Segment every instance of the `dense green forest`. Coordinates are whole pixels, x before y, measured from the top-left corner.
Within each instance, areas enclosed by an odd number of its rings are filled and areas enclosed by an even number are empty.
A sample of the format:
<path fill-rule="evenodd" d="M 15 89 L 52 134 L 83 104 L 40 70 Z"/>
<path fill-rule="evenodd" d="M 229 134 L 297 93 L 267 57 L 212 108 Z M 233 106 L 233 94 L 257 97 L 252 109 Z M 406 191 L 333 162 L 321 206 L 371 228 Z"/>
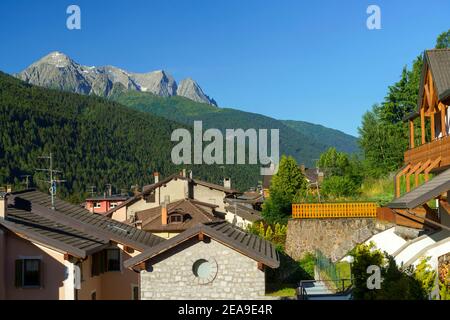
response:
<path fill-rule="evenodd" d="M 147 113 L 141 112 L 95 96 L 85 96 L 33 86 L 0 72 L 0 187 L 10 183 L 19 189 L 23 175 L 31 175 L 33 183 L 43 190 L 49 187 L 39 180 L 47 180 L 44 174 L 34 169 L 48 167 L 48 162 L 37 157 L 50 152 L 54 154 L 55 166 L 63 172 L 58 178 L 67 180 L 59 188 L 58 195 L 73 202 L 80 202 L 86 195 L 89 186 L 96 186 L 97 190 L 103 192 L 105 184 L 111 184 L 116 192 L 124 191 L 129 192 L 132 185 L 141 185 L 153 183 L 152 172 L 158 170 L 164 177 L 183 168 L 172 164 L 170 154 L 174 143 L 170 141 L 172 131 L 183 126 L 178 123 Z M 259 178 L 259 166 L 241 165 L 219 167 L 215 165 L 197 165 L 185 168 L 193 170 L 195 177 L 220 184 L 224 175 L 231 176 L 233 187 L 243 189 L 257 185 Z"/>
<path fill-rule="evenodd" d="M 339 150 L 349 152 L 356 152 L 358 148 L 356 138 L 336 130 L 301 122 L 288 123 L 258 114 L 227 108 L 220 108 L 206 104 L 200 103 L 178 96 L 163 98 L 149 93 L 133 91 L 116 92 L 111 98 L 120 103 L 135 109 L 147 112 L 188 125 L 192 125 L 194 120 L 202 120 L 204 128 L 217 128 L 221 130 L 231 128 L 280 129 L 280 153 L 293 156 L 299 163 L 303 163 L 308 166 L 312 166 L 321 153 L 331 147 L 335 147 Z"/>
<path fill-rule="evenodd" d="M 338 130 L 329 128 L 324 126 L 303 121 L 287 120 L 282 120 L 282 123 L 291 128 L 305 135 L 311 136 L 315 141 L 319 141 L 323 144 L 331 146 L 342 152 L 359 154 L 358 142 L 357 138 L 351 135 L 342 132 Z"/>

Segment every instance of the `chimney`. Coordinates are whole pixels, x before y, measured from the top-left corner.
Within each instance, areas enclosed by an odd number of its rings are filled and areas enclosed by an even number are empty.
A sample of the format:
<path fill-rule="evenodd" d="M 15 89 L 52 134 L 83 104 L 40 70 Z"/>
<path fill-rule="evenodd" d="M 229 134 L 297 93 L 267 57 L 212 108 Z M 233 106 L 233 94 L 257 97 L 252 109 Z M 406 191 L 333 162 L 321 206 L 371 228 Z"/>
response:
<path fill-rule="evenodd" d="M 163 226 L 167 225 L 168 214 L 167 207 L 170 202 L 170 195 L 169 197 L 168 195 L 164 197 L 164 202 L 162 203 L 161 210 L 161 222 Z"/>
<path fill-rule="evenodd" d="M 158 183 L 159 181 L 159 172 L 155 172 L 153 173 L 154 177 L 154 183 Z"/>
<path fill-rule="evenodd" d="M 231 179 L 229 178 L 224 178 L 224 183 L 223 181 L 224 188 L 229 189 L 231 189 Z"/>
<path fill-rule="evenodd" d="M 186 173 L 186 169 L 183 169 L 182 172 L 182 177 L 186 178 L 187 177 Z"/>
<path fill-rule="evenodd" d="M 7 197 L 8 193 L 2 192 L 0 192 L 0 218 L 6 218 L 7 214 Z"/>
<path fill-rule="evenodd" d="M 318 174 L 318 181 L 320 185 L 323 181 L 324 179 L 324 173 L 319 171 Z"/>

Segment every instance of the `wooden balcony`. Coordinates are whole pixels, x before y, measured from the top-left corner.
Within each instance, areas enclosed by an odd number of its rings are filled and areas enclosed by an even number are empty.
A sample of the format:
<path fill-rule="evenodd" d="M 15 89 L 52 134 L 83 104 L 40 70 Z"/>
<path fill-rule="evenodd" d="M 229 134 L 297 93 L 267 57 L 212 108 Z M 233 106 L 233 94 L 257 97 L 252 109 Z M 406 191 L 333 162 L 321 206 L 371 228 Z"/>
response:
<path fill-rule="evenodd" d="M 377 215 L 377 207 L 376 203 L 368 202 L 354 202 L 350 203 L 312 203 L 292 204 L 292 218 L 301 219 L 312 219 L 335 218 L 375 218 Z"/>
<path fill-rule="evenodd" d="M 423 164 L 429 160 L 433 161 L 436 159 L 441 158 L 440 164 L 436 167 L 439 168 L 450 166 L 450 136 L 445 136 L 447 137 L 440 138 L 433 141 L 408 150 L 404 153 L 405 164 L 410 164 L 413 166 L 421 162 Z"/>

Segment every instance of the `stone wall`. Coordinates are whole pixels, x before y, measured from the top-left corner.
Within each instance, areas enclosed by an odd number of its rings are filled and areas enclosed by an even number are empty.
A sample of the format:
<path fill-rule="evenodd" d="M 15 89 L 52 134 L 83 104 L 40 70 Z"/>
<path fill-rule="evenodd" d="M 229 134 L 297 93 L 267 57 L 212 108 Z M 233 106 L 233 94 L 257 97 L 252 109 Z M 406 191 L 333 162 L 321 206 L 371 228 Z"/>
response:
<path fill-rule="evenodd" d="M 286 251 L 293 259 L 298 260 L 304 256 L 307 252 L 313 252 L 319 250 L 333 261 L 338 261 L 343 257 L 358 244 L 363 242 L 370 238 L 371 236 L 387 229 L 391 225 L 381 223 L 375 219 L 369 218 L 335 218 L 333 219 L 291 219 L 288 223 L 286 242 Z"/>
<path fill-rule="evenodd" d="M 258 269 L 256 261 L 210 238 L 209 242 L 202 242 L 195 240 L 191 240 L 154 258 L 147 261 L 147 271 L 141 271 L 141 299 L 145 300 L 156 299 L 186 299 L 190 300 L 209 299 L 260 299 L 265 297 L 265 273 Z M 193 264 L 200 259 L 204 259 L 215 266 L 213 278 L 206 280 L 196 277 L 193 272 Z"/>

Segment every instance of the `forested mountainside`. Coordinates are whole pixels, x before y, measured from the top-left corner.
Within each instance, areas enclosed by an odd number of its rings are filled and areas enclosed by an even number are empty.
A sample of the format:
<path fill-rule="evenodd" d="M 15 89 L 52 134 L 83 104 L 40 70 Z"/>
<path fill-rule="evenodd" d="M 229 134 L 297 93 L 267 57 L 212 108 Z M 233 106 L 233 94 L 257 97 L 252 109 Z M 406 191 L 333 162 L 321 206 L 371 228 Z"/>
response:
<path fill-rule="evenodd" d="M 95 96 L 87 96 L 34 86 L 0 72 L 0 185 L 11 184 L 18 188 L 24 175 L 31 175 L 33 183 L 43 190 L 49 187 L 38 179 L 46 180 L 44 173 L 34 170 L 48 166 L 46 161 L 37 157 L 50 152 L 54 153 L 55 167 L 63 171 L 59 178 L 66 180 L 58 189 L 58 195 L 76 203 L 83 199 L 89 186 L 96 186 L 97 190 L 103 191 L 105 184 L 112 184 L 114 189 L 118 191 L 123 190 L 129 192 L 132 185 L 143 185 L 153 182 L 152 171 L 159 171 L 164 177 L 183 168 L 172 164 L 170 154 L 175 143 L 170 141 L 171 131 L 184 126 L 173 121 L 147 113 L 141 112 Z M 220 167 L 213 165 L 196 165 L 185 168 L 193 170 L 195 177 L 215 183 L 221 183 L 224 175 L 231 176 L 233 187 L 243 189 L 257 185 L 259 178 L 259 166 L 241 165 Z"/>
<path fill-rule="evenodd" d="M 312 167 L 316 158 L 330 147 L 336 147 L 339 151 L 358 152 L 357 139 L 339 131 L 315 125 L 308 123 L 296 122 L 294 126 L 272 118 L 258 114 L 227 108 L 219 108 L 206 104 L 198 103 L 182 97 L 160 97 L 149 93 L 126 91 L 112 95 L 111 99 L 135 109 L 147 112 L 172 120 L 188 125 L 192 125 L 194 120 L 202 120 L 205 128 L 213 128 L 224 129 L 231 128 L 280 129 L 280 153 L 294 156 L 299 163 L 303 163 Z"/>

